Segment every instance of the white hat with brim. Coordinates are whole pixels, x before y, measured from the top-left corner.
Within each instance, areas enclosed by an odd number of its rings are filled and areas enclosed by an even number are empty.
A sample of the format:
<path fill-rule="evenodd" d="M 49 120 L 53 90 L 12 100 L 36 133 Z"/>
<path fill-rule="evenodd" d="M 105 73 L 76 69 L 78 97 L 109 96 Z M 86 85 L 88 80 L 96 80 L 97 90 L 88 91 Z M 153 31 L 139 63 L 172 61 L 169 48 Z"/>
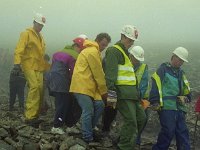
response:
<path fill-rule="evenodd" d="M 46 21 L 46 18 L 41 14 L 37 13 L 34 18 L 34 21 L 44 26 Z"/>

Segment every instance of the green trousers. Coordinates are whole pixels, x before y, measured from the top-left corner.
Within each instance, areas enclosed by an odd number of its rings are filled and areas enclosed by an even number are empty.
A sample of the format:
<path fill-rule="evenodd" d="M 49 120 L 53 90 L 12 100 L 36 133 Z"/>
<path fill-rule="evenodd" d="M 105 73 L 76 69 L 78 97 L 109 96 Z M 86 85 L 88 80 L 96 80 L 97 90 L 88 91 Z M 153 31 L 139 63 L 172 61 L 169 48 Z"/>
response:
<path fill-rule="evenodd" d="M 136 140 L 138 133 L 139 132 L 141 131 L 145 123 L 146 119 L 146 115 L 144 110 L 141 105 L 139 101 L 127 100 L 120 100 L 120 98 L 117 102 L 117 107 L 123 118 L 123 124 L 120 133 L 120 140 L 118 144 L 118 148 L 121 150 L 134 150 L 136 145 Z"/>

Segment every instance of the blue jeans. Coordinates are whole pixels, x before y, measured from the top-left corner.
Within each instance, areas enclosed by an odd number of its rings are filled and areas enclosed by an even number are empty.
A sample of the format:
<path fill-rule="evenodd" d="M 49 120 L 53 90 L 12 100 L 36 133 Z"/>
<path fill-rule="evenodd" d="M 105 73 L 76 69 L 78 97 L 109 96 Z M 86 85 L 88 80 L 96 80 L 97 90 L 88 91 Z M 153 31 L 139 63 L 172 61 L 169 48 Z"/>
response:
<path fill-rule="evenodd" d="M 169 147 L 172 140 L 175 135 L 176 138 L 176 142 L 177 150 L 190 150 L 190 146 L 189 133 L 186 125 L 185 118 L 185 113 L 181 111 L 171 110 L 161 110 L 159 113 L 159 117 L 161 126 L 161 130 L 158 136 L 157 143 L 153 146 L 152 150 L 168 150 Z"/>
<path fill-rule="evenodd" d="M 104 104 L 102 100 L 94 100 L 89 96 L 83 94 L 75 93 L 74 94 L 82 110 L 81 120 L 82 122 L 82 129 L 83 139 L 86 141 L 92 141 L 93 139 L 93 129 L 96 125 L 103 112 L 104 108 Z"/>

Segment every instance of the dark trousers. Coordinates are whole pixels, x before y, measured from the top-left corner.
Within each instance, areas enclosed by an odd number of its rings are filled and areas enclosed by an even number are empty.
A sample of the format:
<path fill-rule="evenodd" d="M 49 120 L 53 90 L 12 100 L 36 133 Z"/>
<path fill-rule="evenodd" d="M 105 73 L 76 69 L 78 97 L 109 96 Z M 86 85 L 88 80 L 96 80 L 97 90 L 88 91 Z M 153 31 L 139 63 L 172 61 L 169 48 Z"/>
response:
<path fill-rule="evenodd" d="M 117 109 L 113 109 L 112 107 L 105 107 L 103 116 L 102 120 L 103 118 L 103 126 L 102 131 L 106 132 L 111 130 L 110 129 L 111 125 L 117 114 Z"/>
<path fill-rule="evenodd" d="M 23 81 L 18 81 L 14 82 L 16 81 L 9 82 L 10 94 L 9 103 L 9 107 L 11 110 L 14 106 L 16 98 L 16 96 L 18 96 L 19 104 L 20 107 L 24 107 L 24 90 L 26 82 L 25 80 Z"/>
<path fill-rule="evenodd" d="M 142 131 L 138 131 L 138 135 L 136 140 L 136 144 L 140 145 L 141 143 L 141 135 L 145 128 L 147 124 L 149 116 L 148 110 L 146 108 L 145 112 L 146 116 L 146 120 L 142 129 L 140 130 Z"/>
<path fill-rule="evenodd" d="M 55 98 L 55 110 L 54 123 L 54 127 L 57 128 L 63 126 L 67 119 L 67 115 L 69 115 L 69 110 L 71 103 L 71 97 L 70 93 L 54 92 L 53 94 Z"/>
<path fill-rule="evenodd" d="M 189 132 L 186 125 L 185 118 L 185 113 L 181 111 L 171 110 L 161 110 L 159 113 L 159 117 L 161 126 L 161 130 L 158 136 L 157 143 L 153 146 L 152 150 L 168 150 L 168 149 L 173 138 L 175 135 L 176 140 L 177 150 L 190 150 L 190 143 L 189 136 Z"/>

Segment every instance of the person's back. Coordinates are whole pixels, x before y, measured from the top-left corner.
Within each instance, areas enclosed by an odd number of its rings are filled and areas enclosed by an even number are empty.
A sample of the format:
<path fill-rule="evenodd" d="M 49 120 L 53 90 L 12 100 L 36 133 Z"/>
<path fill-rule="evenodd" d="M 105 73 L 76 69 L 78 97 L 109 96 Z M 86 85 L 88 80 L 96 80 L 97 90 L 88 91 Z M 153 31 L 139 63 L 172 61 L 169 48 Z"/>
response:
<path fill-rule="evenodd" d="M 70 88 L 70 92 L 72 92 L 76 98 L 76 99 L 82 110 L 82 127 L 83 140 L 89 143 L 90 142 L 95 140 L 93 129 L 96 125 L 103 111 L 104 105 L 102 99 L 105 100 L 107 96 L 107 89 L 105 81 L 103 69 L 102 67 L 101 56 L 100 52 L 104 50 L 107 46 L 110 41 L 110 36 L 106 33 L 101 33 L 99 34 L 98 34 L 95 40 L 96 42 L 91 41 L 87 40 L 84 43 L 85 49 L 80 53 L 76 62 L 72 78 L 72 80 Z"/>
<path fill-rule="evenodd" d="M 74 102 L 75 101 L 73 96 L 69 91 L 70 86 L 71 82 L 71 77 L 74 69 L 74 65 L 76 61 L 76 59 L 79 53 L 83 48 L 83 45 L 84 39 L 80 38 L 77 38 L 73 40 L 73 44 L 70 46 L 66 46 L 64 49 L 53 54 L 52 63 L 51 68 L 47 75 L 47 85 L 51 96 L 55 97 L 55 109 L 54 124 L 51 130 L 52 133 L 57 134 L 64 134 L 62 127 L 65 123 L 68 126 L 72 126 L 77 120 L 78 119 L 74 117 L 74 114 L 78 114 L 78 109 L 77 112 L 71 112 L 74 111 L 73 107 L 74 107 L 78 108 Z"/>
<path fill-rule="evenodd" d="M 72 83 L 70 88 L 70 92 L 78 93 L 87 94 L 96 99 L 100 99 L 101 97 L 100 92 L 98 88 L 101 88 L 102 85 L 105 85 L 104 81 L 103 83 L 102 80 L 103 70 L 101 66 L 101 55 L 99 49 L 98 51 L 98 47 L 97 43 L 87 40 L 86 40 L 84 44 L 86 47 L 79 55 L 77 60 L 75 66 L 73 74 Z M 97 87 L 96 84 L 99 84 Z"/>
<path fill-rule="evenodd" d="M 68 54 L 64 52 L 60 51 L 53 54 L 53 55 L 51 68 L 47 74 L 47 85 L 50 91 L 50 93 L 55 92 L 69 92 L 70 80 L 71 79 L 70 74 L 70 70 L 69 65 L 70 67 L 70 63 L 71 59 L 73 61 L 75 60 Z"/>

